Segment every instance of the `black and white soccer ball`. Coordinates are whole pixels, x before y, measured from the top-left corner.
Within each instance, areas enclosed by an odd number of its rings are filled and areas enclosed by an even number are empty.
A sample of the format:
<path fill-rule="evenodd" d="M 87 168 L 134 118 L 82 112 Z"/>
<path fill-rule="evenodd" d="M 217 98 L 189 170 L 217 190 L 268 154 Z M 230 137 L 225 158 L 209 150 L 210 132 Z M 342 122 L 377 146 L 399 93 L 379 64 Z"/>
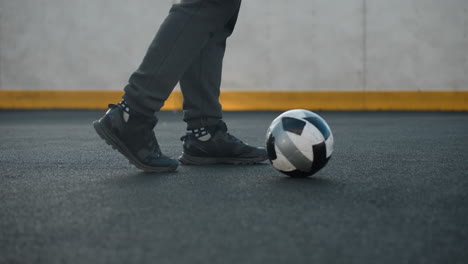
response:
<path fill-rule="evenodd" d="M 271 124 L 266 135 L 266 147 L 270 161 L 273 167 L 279 171 L 291 177 L 306 177 L 312 175 L 324 167 L 332 156 L 334 141 L 331 130 L 325 120 L 315 113 L 301 109 L 296 109 L 287 111 L 278 116 Z"/>

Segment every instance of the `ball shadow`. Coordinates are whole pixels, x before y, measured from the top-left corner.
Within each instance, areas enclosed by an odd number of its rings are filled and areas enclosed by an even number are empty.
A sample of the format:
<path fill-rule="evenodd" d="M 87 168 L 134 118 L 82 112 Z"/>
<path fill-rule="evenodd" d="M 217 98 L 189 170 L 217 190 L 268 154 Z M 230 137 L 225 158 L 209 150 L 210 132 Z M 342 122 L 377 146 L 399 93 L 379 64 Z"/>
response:
<path fill-rule="evenodd" d="M 317 176 L 300 178 L 296 178 L 285 176 L 281 176 L 270 185 L 276 190 L 289 191 L 309 193 L 321 193 L 323 192 L 328 193 L 339 192 L 346 186 L 342 183 L 337 181 L 329 176 L 323 175 L 325 176 Z"/>

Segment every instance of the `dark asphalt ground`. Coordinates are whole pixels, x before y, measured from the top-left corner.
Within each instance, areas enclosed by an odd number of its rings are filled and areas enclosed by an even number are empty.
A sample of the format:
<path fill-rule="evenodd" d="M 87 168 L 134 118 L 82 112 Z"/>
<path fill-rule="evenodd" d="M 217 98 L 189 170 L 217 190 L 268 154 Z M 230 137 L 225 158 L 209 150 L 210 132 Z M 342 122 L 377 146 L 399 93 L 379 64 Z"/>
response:
<path fill-rule="evenodd" d="M 342 112 L 319 112 L 329 123 L 335 135 L 335 151 L 329 164 L 312 179 L 291 179 L 281 175 L 268 164 L 249 166 L 181 166 L 177 173 L 155 174 L 141 173 L 102 141 L 92 129 L 91 122 L 102 115 L 104 111 L 0 111 L 0 263 L 393 263 L 468 263 L 468 113 Z M 224 114 L 231 132 L 252 145 L 262 145 L 268 124 L 280 113 L 272 112 Z M 179 137 L 183 135 L 185 127 L 180 113 L 163 112 L 156 133 L 165 153 L 177 157 L 182 149 Z"/>

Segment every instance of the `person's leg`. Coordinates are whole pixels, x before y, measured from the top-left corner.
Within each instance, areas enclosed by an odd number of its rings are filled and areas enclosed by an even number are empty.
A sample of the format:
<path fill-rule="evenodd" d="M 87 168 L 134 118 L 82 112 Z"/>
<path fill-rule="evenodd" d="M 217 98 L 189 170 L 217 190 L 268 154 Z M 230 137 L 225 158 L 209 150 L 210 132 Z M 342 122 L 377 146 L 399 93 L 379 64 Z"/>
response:
<path fill-rule="evenodd" d="M 240 2 L 237 10 L 223 27 L 212 35 L 198 55 L 193 61 L 181 78 L 180 84 L 183 95 L 184 122 L 187 122 L 187 127 L 191 129 L 205 126 L 216 125 L 222 117 L 222 108 L 219 101 L 223 61 L 226 45 L 226 40 L 232 33 L 236 23 L 240 6 Z"/>
<path fill-rule="evenodd" d="M 236 164 L 251 164 L 261 162 L 267 159 L 267 155 L 265 149 L 248 145 L 239 140 L 227 132 L 227 126 L 222 120 L 222 110 L 219 100 L 222 70 L 222 66 L 226 43 L 226 39 L 231 35 L 235 25 L 240 5 L 239 5 L 236 11 L 223 28 L 213 34 L 206 44 L 181 78 L 180 83 L 184 99 L 184 119 L 187 123 L 187 135 L 183 137 L 183 152 L 179 159 L 182 164 L 193 165 L 200 165 L 221 163 Z"/>
<path fill-rule="evenodd" d="M 156 172 L 171 171 L 177 169 L 178 161 L 162 154 L 153 130 L 157 122 L 154 113 L 160 109 L 182 75 L 208 41 L 211 35 L 225 25 L 235 12 L 241 0 L 185 0 L 178 4 L 174 5 L 150 46 L 138 70 L 134 72 L 130 78 L 129 83 L 125 88 L 124 101 L 116 105 L 110 105 L 111 109 L 100 119 L 93 123 L 95 130 L 107 143 L 120 152 L 135 166 L 145 171 Z"/>
<path fill-rule="evenodd" d="M 131 76 L 125 90 L 124 100 L 136 111 L 149 116 L 161 108 L 177 83 L 196 57 L 209 41 L 211 36 L 226 24 L 237 10 L 240 0 L 185 0 L 178 4 L 174 4 L 150 46 L 140 66 Z"/>

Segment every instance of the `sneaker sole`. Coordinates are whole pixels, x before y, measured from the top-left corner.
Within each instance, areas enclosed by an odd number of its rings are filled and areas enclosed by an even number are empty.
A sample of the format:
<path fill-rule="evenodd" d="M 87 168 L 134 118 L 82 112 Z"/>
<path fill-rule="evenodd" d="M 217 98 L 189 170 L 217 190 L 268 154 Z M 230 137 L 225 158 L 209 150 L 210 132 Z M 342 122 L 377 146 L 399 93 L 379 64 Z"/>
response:
<path fill-rule="evenodd" d="M 201 157 L 191 156 L 185 153 L 182 153 L 182 154 L 178 159 L 181 164 L 186 165 L 205 165 L 220 164 L 243 165 L 248 165 L 257 164 L 267 160 L 269 158 L 258 157 L 260 158 L 230 158 L 208 157 Z"/>
<path fill-rule="evenodd" d="M 140 169 L 146 172 L 168 172 L 175 171 L 178 166 L 164 167 L 154 167 L 148 166 L 140 162 L 129 150 L 121 140 L 114 136 L 112 134 L 107 128 L 100 123 L 100 120 L 98 120 L 93 122 L 93 126 L 99 136 L 109 145 L 114 149 L 118 151 L 125 157 L 129 160 L 129 162 L 139 169 Z"/>

